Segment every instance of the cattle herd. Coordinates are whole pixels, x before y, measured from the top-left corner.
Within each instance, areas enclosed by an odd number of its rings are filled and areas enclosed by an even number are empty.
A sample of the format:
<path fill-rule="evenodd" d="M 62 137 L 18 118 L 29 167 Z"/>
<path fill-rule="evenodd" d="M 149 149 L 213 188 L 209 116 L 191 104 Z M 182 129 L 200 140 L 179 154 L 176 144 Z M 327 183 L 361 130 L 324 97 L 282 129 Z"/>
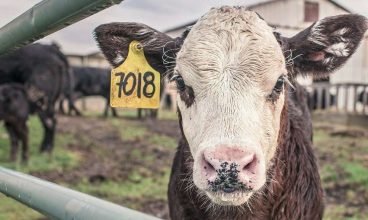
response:
<path fill-rule="evenodd" d="M 178 92 L 178 118 L 182 135 L 173 164 L 168 193 L 171 219 L 321 219 L 323 214 L 323 193 L 316 163 L 312 148 L 312 126 L 308 104 L 308 97 L 304 89 L 295 81 L 296 76 L 312 74 L 317 77 L 325 76 L 342 66 L 355 51 L 368 27 L 367 19 L 358 15 L 340 15 L 320 20 L 291 38 L 283 37 L 267 24 L 258 14 L 241 7 L 224 7 L 210 9 L 194 26 L 184 32 L 182 36 L 174 39 L 143 24 L 133 23 L 111 23 L 101 25 L 95 29 L 95 37 L 101 50 L 113 67 L 118 67 L 127 56 L 130 42 L 137 39 L 143 46 L 148 62 L 158 71 L 166 74 L 170 81 L 176 83 Z M 67 101 L 69 114 L 81 115 L 74 102 L 81 97 L 99 95 L 106 99 L 105 117 L 109 110 L 109 70 L 86 67 L 71 67 L 66 58 L 56 45 L 32 44 L 0 58 L 0 119 L 4 121 L 11 140 L 10 160 L 15 160 L 19 141 L 22 145 L 22 160 L 26 163 L 28 156 L 28 139 L 27 119 L 30 114 L 38 114 L 45 131 L 39 152 L 52 152 L 56 125 L 55 106 L 59 99 L 59 110 L 65 113 L 63 102 Z M 116 110 L 112 108 L 112 115 L 117 116 Z M 149 112 L 155 116 L 158 112 Z"/>
<path fill-rule="evenodd" d="M 104 68 L 70 66 L 66 56 L 60 50 L 56 44 L 46 45 L 36 43 L 24 47 L 12 53 L 0 57 L 0 120 L 4 121 L 5 127 L 9 135 L 11 144 L 10 157 L 11 162 L 17 159 L 18 141 L 22 143 L 22 160 L 25 164 L 28 159 L 28 133 L 27 122 L 29 114 L 38 114 L 44 130 L 44 136 L 40 148 L 41 153 L 52 152 L 54 145 L 54 139 L 57 121 L 55 114 L 57 109 L 62 114 L 75 115 L 80 116 L 82 112 L 75 106 L 75 101 L 81 98 L 92 96 L 99 96 L 105 99 L 106 103 L 103 115 L 107 118 L 110 109 L 114 118 L 118 116 L 116 109 L 110 107 L 110 69 Z M 157 110 L 150 110 L 138 109 L 138 118 L 148 117 L 153 118 L 157 117 Z M 67 102 L 67 111 L 64 107 L 64 102 Z M 143 111 L 147 115 L 142 115 Z"/>
<path fill-rule="evenodd" d="M 5 127 L 9 135 L 11 144 L 10 157 L 10 161 L 15 161 L 17 157 L 18 146 L 20 141 L 22 148 L 22 161 L 26 163 L 28 159 L 28 133 L 27 122 L 29 114 L 35 114 L 39 117 L 44 129 L 44 134 L 40 149 L 41 153 L 47 152 L 51 153 L 54 146 L 54 139 L 57 121 L 55 107 L 58 101 L 59 106 L 58 108 L 61 113 L 66 113 L 63 104 L 66 100 L 68 108 L 67 113 L 70 114 L 82 115 L 75 105 L 75 101 L 80 98 L 91 96 L 100 96 L 106 99 L 106 104 L 104 116 L 107 116 L 109 111 L 109 84 L 110 70 L 106 69 L 90 67 L 74 67 L 70 66 L 66 57 L 55 44 L 49 45 L 44 45 L 37 43 L 22 48 L 16 51 L 1 57 L 0 58 L 0 120 L 4 121 Z M 117 116 L 116 110 L 111 108 L 112 116 Z"/>

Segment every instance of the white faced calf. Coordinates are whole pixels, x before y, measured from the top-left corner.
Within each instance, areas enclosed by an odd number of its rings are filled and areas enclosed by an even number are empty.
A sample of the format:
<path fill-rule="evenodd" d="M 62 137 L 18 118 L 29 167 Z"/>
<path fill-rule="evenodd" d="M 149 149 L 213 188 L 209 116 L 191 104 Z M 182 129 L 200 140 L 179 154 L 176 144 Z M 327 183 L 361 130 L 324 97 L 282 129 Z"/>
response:
<path fill-rule="evenodd" d="M 113 66 L 119 66 L 127 55 L 129 42 L 136 39 L 142 43 L 146 57 L 153 67 L 162 72 L 171 72 L 170 78 L 176 81 L 178 88 L 178 96 L 179 118 L 183 136 L 174 163 L 169 192 L 171 217 L 175 219 L 242 219 L 255 218 L 316 219 L 321 218 L 323 209 L 322 200 L 322 192 L 318 173 L 311 147 L 311 124 L 303 92 L 293 79 L 298 73 L 305 74 L 325 75 L 341 66 L 354 52 L 367 28 L 367 22 L 364 17 L 356 15 L 346 15 L 331 17 L 321 20 L 292 38 L 283 38 L 254 12 L 248 11 L 242 7 L 222 7 L 211 10 L 180 38 L 174 40 L 167 36 L 142 24 L 130 23 L 114 23 L 102 25 L 96 29 L 96 37 L 102 50 Z M 207 211 L 209 206 L 217 208 L 215 213 Z M 168 66 L 163 65 L 174 61 L 176 65 Z M 167 57 L 177 56 L 168 63 Z M 288 85 L 289 80 L 293 82 L 294 88 Z M 228 209 L 235 206 L 240 209 Z"/>

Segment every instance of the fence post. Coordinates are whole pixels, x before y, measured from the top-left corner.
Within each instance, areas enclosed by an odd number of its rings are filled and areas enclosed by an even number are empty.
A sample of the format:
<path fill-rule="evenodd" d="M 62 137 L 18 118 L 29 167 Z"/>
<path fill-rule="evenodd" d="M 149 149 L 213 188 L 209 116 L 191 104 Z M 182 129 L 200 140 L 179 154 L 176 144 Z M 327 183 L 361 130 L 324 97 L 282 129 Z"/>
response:
<path fill-rule="evenodd" d="M 357 105 L 356 107 L 357 101 L 357 89 L 358 85 L 353 85 L 353 111 L 355 115 L 356 113 L 356 109 Z"/>
<path fill-rule="evenodd" d="M 363 108 L 363 113 L 365 116 L 366 112 L 367 106 L 366 108 L 367 102 L 367 86 L 364 86 L 363 89 L 363 98 L 362 102 Z"/>
<path fill-rule="evenodd" d="M 344 86 L 345 90 L 345 94 L 344 99 L 345 97 L 344 104 L 344 112 L 347 113 L 348 111 L 348 101 L 349 89 L 349 85 L 346 85 Z"/>
<path fill-rule="evenodd" d="M 328 84 L 330 83 L 326 84 L 325 91 L 325 98 L 326 102 L 325 106 L 326 104 L 326 109 L 330 109 L 330 101 L 331 103 L 330 96 L 330 84 Z"/>
<path fill-rule="evenodd" d="M 336 111 L 339 112 L 339 97 L 340 99 L 339 95 L 341 94 L 340 91 L 340 85 L 336 85 L 336 99 L 335 103 L 336 107 Z"/>
<path fill-rule="evenodd" d="M 122 0 L 43 0 L 21 15 L 0 29 L 0 55 L 10 52 L 15 49 L 35 41 L 54 32 L 72 24 L 95 13 L 113 5 L 122 2 Z"/>
<path fill-rule="evenodd" d="M 158 218 L 147 215 L 100 199 L 75 191 L 71 190 L 49 182 L 24 174 L 4 168 L 0 167 L 0 192 L 20 202 L 29 207 L 38 211 L 51 219 L 64 220 L 81 220 L 83 219 L 94 220 L 158 220 Z"/>

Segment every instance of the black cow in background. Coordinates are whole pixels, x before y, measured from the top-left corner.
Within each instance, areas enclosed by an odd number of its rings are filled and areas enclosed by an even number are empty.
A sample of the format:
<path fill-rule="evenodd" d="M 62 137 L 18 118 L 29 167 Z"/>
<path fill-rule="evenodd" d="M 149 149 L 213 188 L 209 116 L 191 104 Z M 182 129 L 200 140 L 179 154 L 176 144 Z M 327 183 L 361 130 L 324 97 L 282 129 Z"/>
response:
<path fill-rule="evenodd" d="M 318 94 L 317 90 L 313 90 L 313 92 L 308 92 L 308 105 L 310 110 L 325 109 L 335 105 L 336 101 L 336 96 L 330 93 L 329 94 L 329 104 L 327 107 L 326 91 L 327 93 L 326 89 L 322 89 L 321 99 L 323 99 L 319 102 L 321 102 L 321 106 L 318 106 Z"/>
<path fill-rule="evenodd" d="M 74 106 L 74 103 L 77 99 L 90 96 L 100 96 L 106 99 L 106 103 L 104 112 L 104 116 L 107 117 L 109 111 L 110 105 L 110 74 L 111 70 L 109 69 L 90 67 L 72 67 L 72 86 L 71 84 L 72 92 L 71 98 L 68 102 L 68 113 L 70 116 L 74 110 L 76 115 L 81 115 L 80 111 Z M 119 116 L 114 108 L 111 108 L 112 114 L 115 117 Z M 62 108 L 63 100 L 61 100 L 60 109 L 63 112 Z"/>
<path fill-rule="evenodd" d="M 68 77 L 69 66 L 66 58 L 56 45 L 44 45 L 36 43 L 21 48 L 7 55 L 0 57 L 0 84 L 17 83 L 24 85 L 30 105 L 30 111 L 33 113 L 37 113 L 44 128 L 45 133 L 41 144 L 40 151 L 43 152 L 51 152 L 54 145 L 54 138 L 57 120 L 56 122 L 54 107 L 55 103 L 64 87 L 65 77 Z"/>
<path fill-rule="evenodd" d="M 359 102 L 363 104 L 363 105 L 367 105 L 368 103 L 368 92 L 366 91 L 361 91 L 358 96 L 357 98 L 357 102 Z M 364 104 L 364 102 L 364 94 L 366 94 L 366 99 Z"/>
<path fill-rule="evenodd" d="M 27 162 L 28 158 L 28 131 L 27 122 L 30 109 L 29 110 L 29 105 L 26 91 L 22 84 L 10 83 L 4 85 L 0 85 L 0 120 L 3 120 L 11 142 L 10 159 L 11 161 L 15 161 L 17 157 L 18 148 L 19 140 L 22 145 L 22 162 Z"/>
<path fill-rule="evenodd" d="M 109 109 L 111 109 L 112 115 L 115 117 L 119 117 L 115 108 L 110 107 L 110 87 L 111 71 L 110 69 L 93 67 L 72 67 L 70 72 L 72 76 L 70 78 L 71 85 L 64 90 L 66 94 L 64 94 L 63 98 L 60 100 L 59 107 L 60 112 L 65 112 L 63 106 L 64 100 L 68 100 L 68 114 L 72 116 L 73 112 L 77 115 L 81 115 L 80 111 L 75 107 L 75 101 L 81 98 L 92 96 L 99 96 L 103 97 L 106 101 L 106 103 L 103 115 L 107 117 L 109 113 Z M 154 109 L 138 109 L 137 114 L 139 119 L 148 118 L 157 118 L 158 110 Z M 162 96 L 165 85 L 162 80 L 160 94 L 162 98 Z M 72 89 L 71 95 L 68 95 L 69 91 L 69 87 Z"/>
<path fill-rule="evenodd" d="M 158 115 L 158 109 L 145 109 L 139 108 L 141 109 L 137 109 L 137 115 L 138 119 L 147 119 L 145 118 L 153 119 L 157 119 Z M 160 102 L 162 102 L 162 99 L 166 99 L 164 91 L 165 91 L 165 88 L 166 84 L 164 79 L 161 79 L 160 86 Z M 166 100 L 163 100 L 164 104 L 165 104 Z"/>

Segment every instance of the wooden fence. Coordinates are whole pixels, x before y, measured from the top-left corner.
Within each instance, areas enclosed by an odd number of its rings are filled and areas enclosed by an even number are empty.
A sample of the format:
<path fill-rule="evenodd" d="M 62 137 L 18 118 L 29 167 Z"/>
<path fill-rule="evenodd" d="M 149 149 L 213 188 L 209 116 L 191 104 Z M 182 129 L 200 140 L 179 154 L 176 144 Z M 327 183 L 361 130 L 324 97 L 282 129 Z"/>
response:
<path fill-rule="evenodd" d="M 342 113 L 352 114 L 359 115 L 366 115 L 368 112 L 367 106 L 368 96 L 368 84 L 356 83 L 339 83 L 335 84 L 325 83 L 315 83 L 311 85 L 306 87 L 309 95 L 308 102 L 309 108 L 314 111 L 332 111 Z"/>

